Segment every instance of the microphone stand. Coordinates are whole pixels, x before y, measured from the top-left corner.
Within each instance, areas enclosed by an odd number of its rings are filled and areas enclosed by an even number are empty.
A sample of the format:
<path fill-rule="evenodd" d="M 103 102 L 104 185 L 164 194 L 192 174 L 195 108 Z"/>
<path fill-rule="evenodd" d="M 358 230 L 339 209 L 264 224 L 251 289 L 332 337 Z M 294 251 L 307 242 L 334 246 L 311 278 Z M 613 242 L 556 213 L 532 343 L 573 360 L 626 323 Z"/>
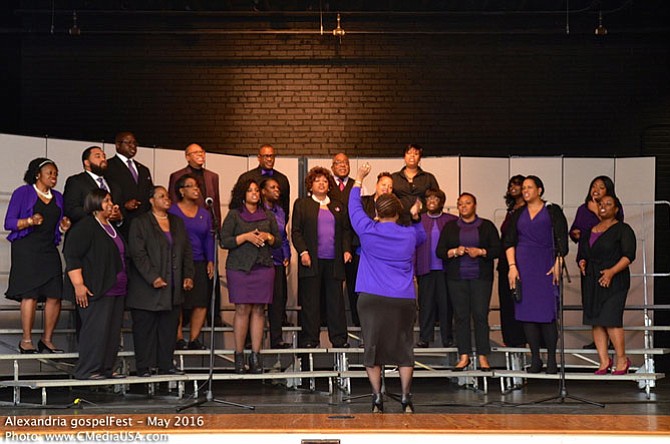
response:
<path fill-rule="evenodd" d="M 517 404 L 517 406 L 526 405 L 534 405 L 554 401 L 560 404 L 565 403 L 566 399 L 570 399 L 582 403 L 593 405 L 598 407 L 605 408 L 604 404 L 568 394 L 565 375 L 565 341 L 564 318 L 564 286 L 563 279 L 564 271 L 568 282 L 571 282 L 563 256 L 557 245 L 556 250 L 556 257 L 559 261 L 559 268 L 558 315 L 557 319 L 560 345 L 559 353 L 560 363 L 558 371 L 559 377 L 559 388 L 558 395 L 527 403 Z"/>
<path fill-rule="evenodd" d="M 215 309 L 216 285 L 219 285 L 218 267 L 219 224 L 213 207 L 211 198 L 207 198 L 206 203 L 212 218 L 212 227 L 211 231 L 214 244 L 214 275 L 212 289 L 210 296 L 210 322 L 211 330 L 210 334 L 209 363 L 209 372 L 207 382 L 207 389 L 205 398 L 196 400 L 177 408 L 175 412 L 179 412 L 211 402 L 224 405 L 237 407 L 251 410 L 255 410 L 255 406 L 246 405 L 218 399 L 214 398 L 212 389 L 213 381 L 214 358 L 215 340 L 214 341 L 215 331 L 214 323 L 215 317 Z"/>

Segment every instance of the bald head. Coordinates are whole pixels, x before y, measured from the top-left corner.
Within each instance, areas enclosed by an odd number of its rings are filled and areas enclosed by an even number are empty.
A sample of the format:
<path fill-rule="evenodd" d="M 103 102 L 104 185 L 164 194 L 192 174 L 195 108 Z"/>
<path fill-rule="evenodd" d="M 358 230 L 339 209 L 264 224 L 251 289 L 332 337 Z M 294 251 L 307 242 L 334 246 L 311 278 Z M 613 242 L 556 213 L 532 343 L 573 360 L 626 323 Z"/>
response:
<path fill-rule="evenodd" d="M 206 159 L 206 153 L 204 149 L 199 145 L 194 143 L 187 146 L 185 150 L 185 157 L 187 162 L 190 167 L 196 169 L 200 169 L 204 166 Z"/>
<path fill-rule="evenodd" d="M 349 176 L 350 170 L 350 164 L 348 156 L 345 153 L 341 152 L 333 156 L 332 164 L 331 169 L 334 175 L 340 179 L 344 180 Z"/>

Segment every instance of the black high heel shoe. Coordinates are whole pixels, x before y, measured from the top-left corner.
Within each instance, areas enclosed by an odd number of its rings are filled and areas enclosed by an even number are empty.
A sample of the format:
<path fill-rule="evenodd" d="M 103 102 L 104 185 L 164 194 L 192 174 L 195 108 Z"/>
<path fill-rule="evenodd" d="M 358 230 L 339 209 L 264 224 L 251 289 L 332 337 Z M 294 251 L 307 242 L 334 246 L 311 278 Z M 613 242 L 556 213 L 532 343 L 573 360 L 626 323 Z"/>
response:
<path fill-rule="evenodd" d="M 383 397 L 381 393 L 373 393 L 372 398 L 372 413 L 383 413 Z"/>
<path fill-rule="evenodd" d="M 64 350 L 56 348 L 51 348 L 49 347 L 40 339 L 37 344 L 39 353 L 56 353 L 56 354 L 60 353 L 64 353 Z"/>
<path fill-rule="evenodd" d="M 414 413 L 414 408 L 412 400 L 412 395 L 413 394 L 409 393 L 407 394 L 403 394 L 401 398 L 401 406 L 403 413 Z"/>
<path fill-rule="evenodd" d="M 34 349 L 24 349 L 20 344 L 24 342 L 23 340 L 19 342 L 18 347 L 20 354 L 36 354 L 37 352 L 37 350 L 33 348 Z M 29 343 L 27 340 L 26 343 Z"/>

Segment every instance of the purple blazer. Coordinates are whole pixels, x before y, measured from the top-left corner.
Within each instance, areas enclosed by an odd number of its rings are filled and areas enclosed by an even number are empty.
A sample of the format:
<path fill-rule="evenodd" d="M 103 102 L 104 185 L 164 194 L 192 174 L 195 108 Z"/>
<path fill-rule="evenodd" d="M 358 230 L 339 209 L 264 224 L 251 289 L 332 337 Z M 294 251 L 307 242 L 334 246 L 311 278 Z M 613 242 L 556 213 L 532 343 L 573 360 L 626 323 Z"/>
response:
<path fill-rule="evenodd" d="M 436 252 L 431 250 L 431 227 L 433 219 L 428 216 L 426 212 L 421 215 L 421 221 L 427 236 L 427 241 L 418 246 L 416 252 L 416 257 L 415 274 L 418 276 L 424 275 L 430 273 L 431 255 L 437 257 Z M 458 219 L 457 216 L 447 213 L 442 213 L 437 219 L 438 228 L 441 234 L 444 227 L 447 223 Z"/>
<path fill-rule="evenodd" d="M 4 228 L 11 233 L 6 237 L 10 242 L 23 238 L 34 231 L 34 227 L 30 227 L 20 230 L 17 228 L 19 219 L 24 219 L 33 215 L 33 208 L 37 201 L 38 196 L 32 185 L 26 184 L 18 188 L 13 192 L 8 206 L 4 224 Z M 64 210 L 63 197 L 61 193 L 52 189 L 51 191 L 60 210 L 60 216 L 54 234 L 54 244 L 58 245 L 61 239 L 60 226 L 60 222 L 64 215 Z"/>

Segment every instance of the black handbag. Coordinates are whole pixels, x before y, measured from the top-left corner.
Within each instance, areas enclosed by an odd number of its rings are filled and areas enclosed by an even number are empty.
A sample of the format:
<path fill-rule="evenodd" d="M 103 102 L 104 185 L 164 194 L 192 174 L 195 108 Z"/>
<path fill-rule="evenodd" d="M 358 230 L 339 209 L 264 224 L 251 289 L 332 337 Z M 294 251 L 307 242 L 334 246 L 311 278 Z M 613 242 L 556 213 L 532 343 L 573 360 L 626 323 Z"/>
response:
<path fill-rule="evenodd" d="M 517 277 L 515 281 L 515 287 L 514 289 L 510 289 L 513 300 L 517 303 L 520 303 L 522 299 L 522 291 L 520 279 Z"/>

